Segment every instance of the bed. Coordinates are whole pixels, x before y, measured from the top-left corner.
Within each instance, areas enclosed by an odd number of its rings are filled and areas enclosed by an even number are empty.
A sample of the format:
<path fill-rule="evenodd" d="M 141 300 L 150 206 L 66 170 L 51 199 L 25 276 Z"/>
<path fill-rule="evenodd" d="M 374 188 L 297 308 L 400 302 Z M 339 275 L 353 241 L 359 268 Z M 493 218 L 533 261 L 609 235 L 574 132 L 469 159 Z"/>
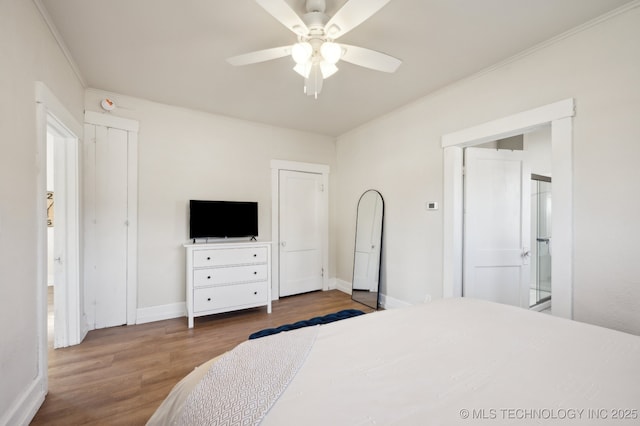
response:
<path fill-rule="evenodd" d="M 466 298 L 445 299 L 401 309 L 380 311 L 321 326 L 310 327 L 244 342 L 233 350 L 199 367 L 177 384 L 149 421 L 149 425 L 181 424 L 188 425 L 247 424 L 278 425 L 395 425 L 544 424 L 640 424 L 640 337 L 514 307 Z"/>

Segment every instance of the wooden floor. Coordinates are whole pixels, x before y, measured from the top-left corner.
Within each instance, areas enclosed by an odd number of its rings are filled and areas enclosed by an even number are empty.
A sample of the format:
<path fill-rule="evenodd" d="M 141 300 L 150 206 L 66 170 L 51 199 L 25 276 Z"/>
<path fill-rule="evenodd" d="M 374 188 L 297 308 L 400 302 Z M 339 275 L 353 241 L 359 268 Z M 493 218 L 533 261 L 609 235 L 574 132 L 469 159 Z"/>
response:
<path fill-rule="evenodd" d="M 80 345 L 62 349 L 49 349 L 49 393 L 31 425 L 143 425 L 178 381 L 200 364 L 231 349 L 243 341 L 253 332 L 346 309 L 358 309 L 368 313 L 373 310 L 351 300 L 350 296 L 337 290 L 288 297 L 273 302 L 273 314 L 266 314 L 266 307 L 197 318 L 193 329 L 188 329 L 186 317 L 133 326 L 116 327 L 91 331 Z"/>

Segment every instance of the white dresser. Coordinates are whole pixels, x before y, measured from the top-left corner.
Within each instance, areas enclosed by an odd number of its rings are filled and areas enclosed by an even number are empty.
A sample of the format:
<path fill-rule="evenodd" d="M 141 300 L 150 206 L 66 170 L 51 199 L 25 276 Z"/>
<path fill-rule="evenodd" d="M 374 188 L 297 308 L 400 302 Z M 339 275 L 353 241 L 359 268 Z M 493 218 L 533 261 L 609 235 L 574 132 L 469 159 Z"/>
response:
<path fill-rule="evenodd" d="M 267 305 L 267 313 L 271 313 L 271 242 L 222 242 L 210 244 L 186 244 L 186 299 L 189 329 L 194 327 L 194 317 Z"/>

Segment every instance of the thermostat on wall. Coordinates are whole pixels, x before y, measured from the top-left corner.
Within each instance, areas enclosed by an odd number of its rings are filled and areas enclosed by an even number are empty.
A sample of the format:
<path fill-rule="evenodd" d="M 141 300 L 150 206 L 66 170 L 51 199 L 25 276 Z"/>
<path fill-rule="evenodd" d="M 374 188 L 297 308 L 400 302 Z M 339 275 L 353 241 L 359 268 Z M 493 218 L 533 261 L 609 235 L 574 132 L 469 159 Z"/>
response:
<path fill-rule="evenodd" d="M 426 202 L 426 209 L 429 210 L 438 210 L 439 206 L 438 207 L 438 202 Z"/>

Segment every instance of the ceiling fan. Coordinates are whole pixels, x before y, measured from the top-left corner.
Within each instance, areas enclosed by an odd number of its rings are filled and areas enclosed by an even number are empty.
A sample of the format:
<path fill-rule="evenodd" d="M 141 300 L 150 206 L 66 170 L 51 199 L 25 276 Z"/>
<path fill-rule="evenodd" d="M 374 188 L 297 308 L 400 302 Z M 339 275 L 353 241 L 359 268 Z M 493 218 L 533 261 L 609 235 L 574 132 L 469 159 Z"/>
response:
<path fill-rule="evenodd" d="M 231 65 L 240 66 L 267 61 L 291 55 L 296 63 L 294 70 L 305 78 L 304 91 L 307 95 L 317 97 L 322 88 L 323 81 L 338 71 L 336 64 L 340 60 L 371 69 L 391 73 L 395 72 L 402 62 L 398 59 L 380 52 L 360 47 L 334 42 L 339 38 L 359 25 L 385 6 L 391 0 L 348 0 L 332 18 L 325 14 L 325 0 L 306 0 L 306 13 L 300 17 L 285 0 L 255 0 L 258 4 L 290 30 L 297 35 L 298 40 L 296 44 L 255 51 L 226 59 Z"/>

